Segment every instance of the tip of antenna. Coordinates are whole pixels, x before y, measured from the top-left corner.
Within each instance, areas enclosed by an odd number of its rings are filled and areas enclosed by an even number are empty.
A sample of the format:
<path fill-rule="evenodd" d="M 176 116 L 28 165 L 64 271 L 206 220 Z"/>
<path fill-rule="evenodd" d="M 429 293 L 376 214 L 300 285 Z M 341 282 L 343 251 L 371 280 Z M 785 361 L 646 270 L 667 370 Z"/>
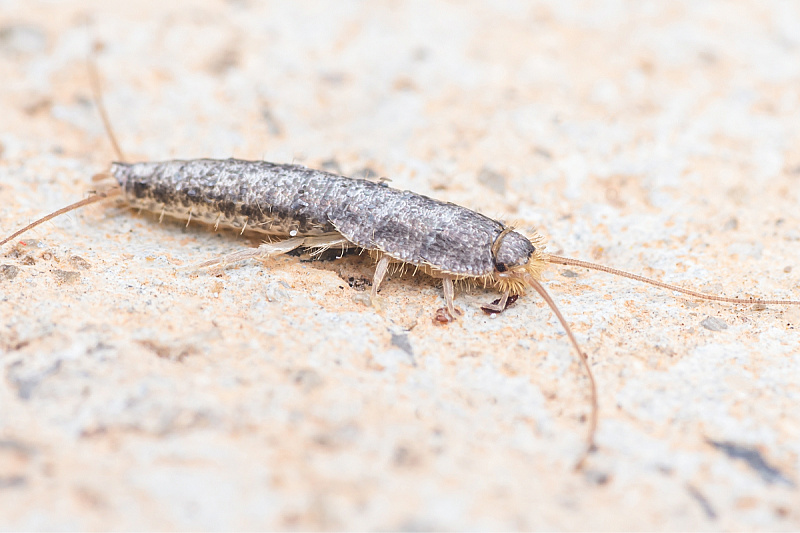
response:
<path fill-rule="evenodd" d="M 76 209 L 102 200 L 106 198 L 110 198 L 121 194 L 122 190 L 118 186 L 111 189 L 97 192 L 87 198 L 66 206 L 38 219 L 5 238 L 0 241 L 0 247 L 35 227 L 56 217 Z"/>
<path fill-rule="evenodd" d="M 94 101 L 100 115 L 106 133 L 109 140 L 118 159 L 123 162 L 127 161 L 121 149 L 113 132 L 102 98 L 102 93 L 99 75 L 96 65 L 96 56 L 98 52 L 104 50 L 104 45 L 95 39 L 92 44 L 90 52 L 87 58 L 87 68 Z"/>

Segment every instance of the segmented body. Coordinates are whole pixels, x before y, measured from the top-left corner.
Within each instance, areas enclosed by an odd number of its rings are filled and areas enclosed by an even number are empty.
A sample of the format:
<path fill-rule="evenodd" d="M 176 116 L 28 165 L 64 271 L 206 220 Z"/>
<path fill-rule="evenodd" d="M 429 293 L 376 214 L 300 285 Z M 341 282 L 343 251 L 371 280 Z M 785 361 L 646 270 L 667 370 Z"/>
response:
<path fill-rule="evenodd" d="M 293 164 L 279 164 L 231 159 L 223 160 L 199 159 L 134 164 L 114 163 L 111 171 L 131 206 L 183 219 L 189 218 L 216 225 L 250 230 L 276 236 L 312 236 L 338 233 L 357 247 L 385 254 L 396 260 L 459 278 L 485 278 L 494 275 L 499 263 L 513 265 L 527 262 L 537 248 L 523 235 L 506 229 L 502 223 L 460 206 L 366 180 L 350 178 Z M 492 248 L 502 233 L 502 245 L 493 252 Z"/>

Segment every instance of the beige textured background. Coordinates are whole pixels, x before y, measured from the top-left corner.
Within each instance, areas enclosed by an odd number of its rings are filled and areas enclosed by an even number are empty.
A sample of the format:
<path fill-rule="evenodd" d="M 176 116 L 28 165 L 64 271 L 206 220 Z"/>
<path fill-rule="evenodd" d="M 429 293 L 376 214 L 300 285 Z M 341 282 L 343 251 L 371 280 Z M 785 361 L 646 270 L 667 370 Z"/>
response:
<path fill-rule="evenodd" d="M 599 449 L 583 474 L 571 471 L 581 449 L 587 411 L 586 382 L 549 310 L 531 294 L 494 320 L 477 309 L 497 295 L 483 289 L 457 295 L 463 319 L 444 328 L 430 320 L 442 300 L 436 283 L 425 277 L 390 279 L 381 292 L 388 305 L 382 314 L 360 304 L 359 280 L 373 271 L 366 257 L 314 262 L 295 257 L 246 263 L 217 275 L 176 273 L 175 268 L 251 245 L 238 235 L 158 220 L 109 203 L 61 217 L 0 250 L 0 529 L 18 529 L 799 529 L 800 525 L 800 310 L 777 306 L 764 309 L 693 301 L 598 273 L 552 269 L 546 282 L 591 358 L 600 391 Z M 724 295 L 800 298 L 800 6 L 795 2 L 364 2 L 150 1 L 57 2 L 0 0 L 0 234 L 82 197 L 113 157 L 92 102 L 84 62 L 92 35 L 104 45 L 98 57 L 110 119 L 131 160 L 230 156 L 333 167 L 350 176 L 370 171 L 402 187 L 536 227 L 549 239 L 549 249 Z"/>

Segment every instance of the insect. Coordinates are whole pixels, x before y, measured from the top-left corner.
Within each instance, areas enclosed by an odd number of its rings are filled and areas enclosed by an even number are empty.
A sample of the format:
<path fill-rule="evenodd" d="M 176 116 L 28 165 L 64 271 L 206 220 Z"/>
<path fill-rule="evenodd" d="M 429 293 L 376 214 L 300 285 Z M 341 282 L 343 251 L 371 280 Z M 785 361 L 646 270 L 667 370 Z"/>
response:
<path fill-rule="evenodd" d="M 524 235 L 515 228 L 464 207 L 362 179 L 354 179 L 293 164 L 278 164 L 261 161 L 199 159 L 127 163 L 116 141 L 102 101 L 96 69 L 90 61 L 89 73 L 97 107 L 118 159 L 100 181 L 113 180 L 110 187 L 45 216 L 0 241 L 1 246 L 34 227 L 63 213 L 112 197 L 121 198 L 128 206 L 187 221 L 200 221 L 209 225 L 259 233 L 268 239 L 261 246 L 205 261 L 189 268 L 223 267 L 247 259 L 264 260 L 302 247 L 318 253 L 332 247 L 365 250 L 377 260 L 370 294 L 374 302 L 390 266 L 399 263 L 441 280 L 447 320 L 454 320 L 458 314 L 455 305 L 455 282 L 468 281 L 499 290 L 502 297 L 482 308 L 497 314 L 530 287 L 544 299 L 564 329 L 589 381 L 591 401 L 585 452 L 578 463 L 579 467 L 593 449 L 598 419 L 597 388 L 588 359 L 558 307 L 540 282 L 548 265 L 574 266 L 607 272 L 697 298 L 739 304 L 800 305 L 800 301 L 733 298 L 705 294 L 605 266 L 546 253 L 539 235 Z"/>

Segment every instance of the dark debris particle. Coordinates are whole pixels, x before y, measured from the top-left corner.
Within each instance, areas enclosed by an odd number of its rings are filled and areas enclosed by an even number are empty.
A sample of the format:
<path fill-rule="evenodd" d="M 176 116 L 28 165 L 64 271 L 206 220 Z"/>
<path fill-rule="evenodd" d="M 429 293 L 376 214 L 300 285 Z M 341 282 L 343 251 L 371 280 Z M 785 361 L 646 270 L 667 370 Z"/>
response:
<path fill-rule="evenodd" d="M 352 288 L 358 291 L 366 291 L 367 287 L 371 287 L 372 281 L 364 277 L 357 278 L 352 276 L 350 276 L 347 280 L 348 285 Z"/>
<path fill-rule="evenodd" d="M 598 470 L 590 469 L 584 470 L 584 476 L 586 480 L 590 483 L 594 485 L 600 486 L 608 484 L 612 477 L 606 472 Z"/>
<path fill-rule="evenodd" d="M 180 346 L 181 345 L 172 346 L 160 343 L 150 340 L 136 340 L 137 344 L 141 345 L 154 353 L 158 358 L 180 363 L 181 363 L 188 357 L 199 352 L 194 346 L 190 345 Z"/>
<path fill-rule="evenodd" d="M 705 515 L 710 520 L 715 520 L 718 516 L 715 510 L 706 497 L 697 489 L 691 485 L 687 485 L 687 490 L 691 497 L 698 503 Z"/>
<path fill-rule="evenodd" d="M 579 276 L 579 274 L 571 270 L 567 269 L 563 271 L 562 270 L 561 274 L 563 277 L 570 278 L 575 278 Z"/>
<path fill-rule="evenodd" d="M 27 484 L 27 480 L 24 476 L 15 475 L 11 476 L 0 476 L 0 489 L 15 488 L 21 488 Z"/>
<path fill-rule="evenodd" d="M 7 280 L 11 280 L 15 278 L 18 274 L 20 269 L 13 265 L 4 264 L 0 266 L 0 280 L 4 279 Z"/>
<path fill-rule="evenodd" d="M 339 449 L 349 446 L 359 437 L 361 430 L 356 424 L 345 424 L 338 427 L 316 434 L 312 439 L 314 443 L 326 448 Z"/>
<path fill-rule="evenodd" d="M 506 310 L 518 300 L 519 295 L 509 295 L 506 303 L 502 311 L 498 311 L 487 306 L 481 306 L 482 311 L 488 315 L 496 315 Z M 498 305 L 502 299 L 496 299 L 491 302 L 491 305 Z"/>
<path fill-rule="evenodd" d="M 207 67 L 210 73 L 216 75 L 221 75 L 229 71 L 240 63 L 240 51 L 235 47 L 230 45 L 221 49 L 217 55 L 209 62 Z"/>
<path fill-rule="evenodd" d="M 44 31 L 38 26 L 23 24 L 8 24 L 0 28 L 0 53 L 15 56 L 28 55 L 40 53 L 46 49 L 47 41 Z"/>
<path fill-rule="evenodd" d="M 418 466 L 422 463 L 423 458 L 419 452 L 407 446 L 401 445 L 395 448 L 393 456 L 393 464 L 398 467 L 405 468 L 413 468 Z"/>
<path fill-rule="evenodd" d="M 268 106 L 263 106 L 261 110 L 261 114 L 262 118 L 266 125 L 270 135 L 275 136 L 281 136 L 283 132 L 283 129 L 280 123 L 276 118 L 271 110 Z"/>
<path fill-rule="evenodd" d="M 51 272 L 58 283 L 65 284 L 73 284 L 79 281 L 81 277 L 80 273 L 72 271 L 68 271 L 57 269 L 51 270 Z"/>
<path fill-rule="evenodd" d="M 757 449 L 730 442 L 715 441 L 708 439 L 707 441 L 710 445 L 726 454 L 729 458 L 742 460 L 751 468 L 756 471 L 767 484 L 773 484 L 780 483 L 793 488 L 795 484 L 778 470 L 767 463 L 761 454 Z"/>
<path fill-rule="evenodd" d="M 502 195 L 506 193 L 506 177 L 500 173 L 487 167 L 483 167 L 479 173 L 478 171 L 478 183 L 479 183 L 488 189 Z"/>
<path fill-rule="evenodd" d="M 319 77 L 321 81 L 335 85 L 339 85 L 344 83 L 348 81 L 348 77 L 345 73 L 337 71 L 329 71 L 320 73 Z"/>
<path fill-rule="evenodd" d="M 309 368 L 303 368 L 305 369 L 300 369 L 293 372 L 290 377 L 293 383 L 301 388 L 306 392 L 308 392 L 323 385 L 323 377 L 316 371 Z"/>
<path fill-rule="evenodd" d="M 399 348 L 403 351 L 410 356 L 414 356 L 412 347 L 408 336 L 404 333 L 391 333 L 391 344 Z"/>
<path fill-rule="evenodd" d="M 714 331 L 721 331 L 727 329 L 728 325 L 720 319 L 715 317 L 708 316 L 703 320 L 701 321 L 700 325 L 709 330 Z"/>
<path fill-rule="evenodd" d="M 326 171 L 340 175 L 342 175 L 342 170 L 338 162 L 333 158 L 321 161 L 321 168 Z"/>
<path fill-rule="evenodd" d="M 726 221 L 722 228 L 723 231 L 733 231 L 738 230 L 739 226 L 739 222 L 737 218 L 733 217 Z"/>
<path fill-rule="evenodd" d="M 506 191 L 506 177 L 502 174 L 487 167 L 482 168 L 477 177 L 478 182 L 494 192 L 501 195 L 504 195 Z"/>
<path fill-rule="evenodd" d="M 35 115 L 40 113 L 49 112 L 49 111 L 53 104 L 51 100 L 46 97 L 42 97 L 32 96 L 31 100 L 27 103 L 23 105 L 23 110 L 26 114 L 31 115 Z"/>
<path fill-rule="evenodd" d="M 59 359 L 48 367 L 31 375 L 23 377 L 19 377 L 15 375 L 10 376 L 10 381 L 17 387 L 17 394 L 20 399 L 26 401 L 30 399 L 38 386 L 49 376 L 57 374 L 60 370 L 63 362 Z"/>
<path fill-rule="evenodd" d="M 10 439 L 0 439 L 0 451 L 10 451 L 17 454 L 24 455 L 30 455 L 34 454 L 35 450 L 34 448 L 18 440 Z"/>

